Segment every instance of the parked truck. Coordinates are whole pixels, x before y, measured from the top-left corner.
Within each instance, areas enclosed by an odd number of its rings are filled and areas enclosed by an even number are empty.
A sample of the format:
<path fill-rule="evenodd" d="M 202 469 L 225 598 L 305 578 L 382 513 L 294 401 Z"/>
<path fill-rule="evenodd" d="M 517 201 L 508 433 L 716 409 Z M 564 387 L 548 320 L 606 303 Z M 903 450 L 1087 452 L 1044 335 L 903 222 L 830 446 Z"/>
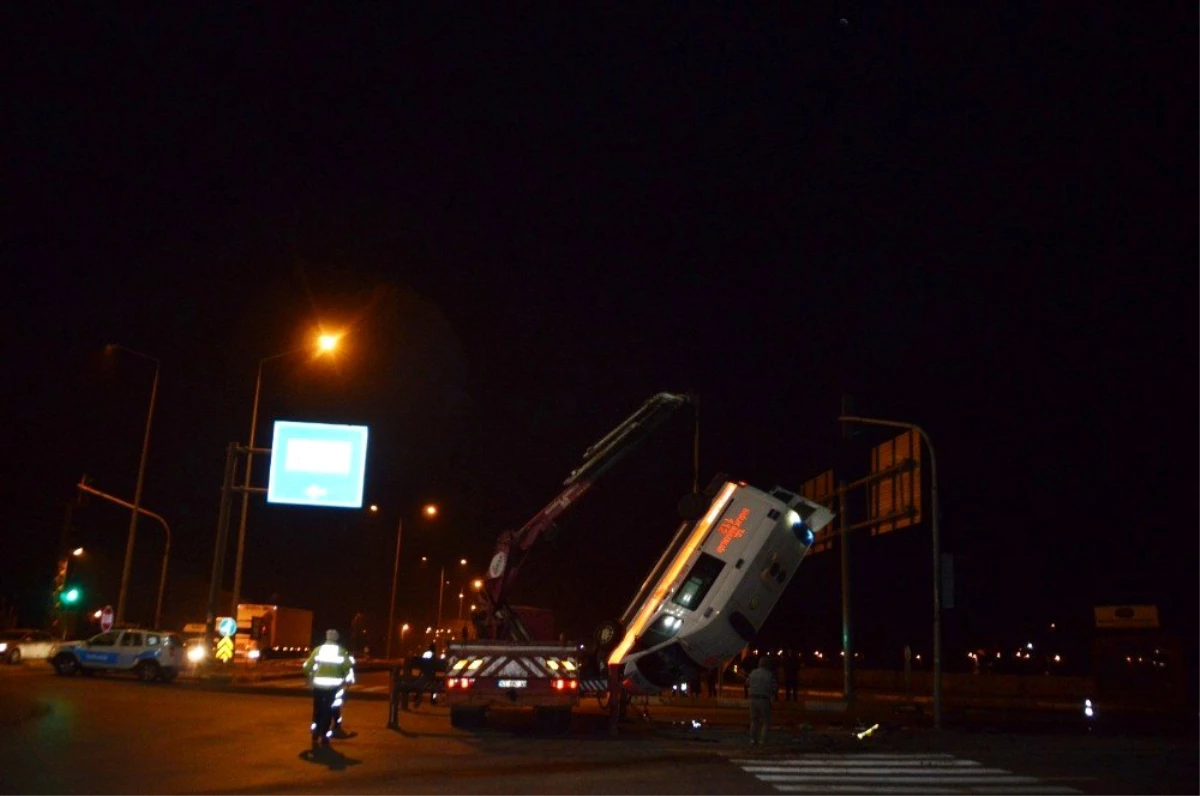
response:
<path fill-rule="evenodd" d="M 577 502 L 617 462 L 679 408 L 691 402 L 689 396 L 664 392 L 652 396 L 632 415 L 584 452 L 584 462 L 566 478 L 560 493 L 517 531 L 504 531 L 499 535 L 481 594 L 485 607 L 474 616 L 475 640 L 449 644 L 445 696 L 453 726 L 480 724 L 490 707 L 533 707 L 536 724 L 543 730 L 565 730 L 580 698 L 580 663 L 577 647 L 545 636 L 533 618 L 544 618 L 544 614 L 508 604 L 509 590 L 531 548 L 566 510 Z"/>
<path fill-rule="evenodd" d="M 242 603 L 238 605 L 237 630 L 235 641 L 235 657 L 249 659 L 279 657 L 300 657 L 307 655 L 312 645 L 313 614 L 311 610 L 266 604 L 248 604 Z"/>

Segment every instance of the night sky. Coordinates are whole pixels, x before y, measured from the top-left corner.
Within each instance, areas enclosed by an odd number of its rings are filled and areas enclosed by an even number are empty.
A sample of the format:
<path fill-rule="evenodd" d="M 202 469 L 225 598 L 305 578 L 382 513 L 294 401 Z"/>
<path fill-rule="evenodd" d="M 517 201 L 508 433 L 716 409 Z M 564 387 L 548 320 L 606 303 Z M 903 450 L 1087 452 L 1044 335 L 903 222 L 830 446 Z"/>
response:
<path fill-rule="evenodd" d="M 875 428 L 844 442 L 837 418 L 845 394 L 858 414 L 920 424 L 937 450 L 943 551 L 955 556 L 957 606 L 945 615 L 950 645 L 1024 639 L 1055 623 L 1079 645 L 1091 637 L 1093 605 L 1151 603 L 1195 657 L 1197 633 L 1197 14 L 1194 5 L 1004 3 L 984 9 L 828 2 L 769 5 L 709 2 L 685 4 L 432 4 L 254 4 L 146 7 L 98 3 L 25 3 L 3 10 L 4 335 L 6 443 L 0 594 L 24 624 L 42 624 L 67 504 L 82 473 L 103 490 L 131 501 L 155 366 L 131 354 L 102 355 L 114 341 L 162 362 L 142 504 L 169 519 L 174 536 L 166 615 L 182 624 L 185 594 L 207 594 L 226 444 L 247 438 L 258 361 L 300 345 L 316 328 L 347 331 L 336 360 L 284 357 L 264 363 L 258 445 L 277 418 L 369 425 L 367 498 L 381 513 L 251 506 L 243 597 L 315 609 L 319 625 L 347 628 L 358 611 L 374 624 L 386 615 L 397 519 L 404 517 L 399 618 L 428 624 L 436 608 L 437 564 L 466 556 L 480 573 L 499 530 L 518 527 L 552 498 L 585 449 L 659 390 L 700 396 L 700 484 L 721 472 L 763 488 L 792 487 L 830 467 L 849 481 L 869 471 L 867 449 L 893 435 Z M 514 598 L 555 608 L 566 633 L 585 639 L 598 621 L 621 612 L 675 530 L 677 500 L 693 486 L 691 416 L 682 412 L 562 519 L 557 539 L 534 550 Z M 856 644 L 879 661 L 931 644 L 929 522 L 913 529 L 854 543 Z M 835 644 L 840 633 L 838 557 L 827 553 L 807 560 L 763 634 L 787 644 Z M 71 539 L 93 551 L 78 571 L 90 605 L 115 604 L 129 512 L 93 498 L 75 511 Z M 163 533 L 148 519 L 140 522 L 127 618 L 151 620 Z M 445 616 L 458 616 L 457 586 L 446 589 Z M 443 507 L 432 524 L 417 515 L 427 500 Z"/>

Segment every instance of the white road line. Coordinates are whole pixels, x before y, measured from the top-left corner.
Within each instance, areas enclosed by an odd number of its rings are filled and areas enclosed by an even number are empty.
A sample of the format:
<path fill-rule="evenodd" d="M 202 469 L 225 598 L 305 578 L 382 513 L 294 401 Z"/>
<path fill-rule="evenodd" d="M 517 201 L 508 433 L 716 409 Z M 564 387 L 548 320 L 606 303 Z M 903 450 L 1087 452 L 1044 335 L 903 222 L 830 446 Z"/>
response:
<path fill-rule="evenodd" d="M 886 760 L 864 761 L 851 759 L 833 760 L 796 760 L 776 761 L 759 759 L 755 761 L 747 761 L 742 765 L 747 768 L 763 765 L 767 765 L 785 770 L 806 770 L 825 767 L 835 767 L 840 769 L 869 768 L 874 769 L 881 766 L 900 768 L 906 770 L 969 768 L 978 767 L 982 764 L 972 760 L 951 760 L 933 761 L 911 760 Z"/>
<path fill-rule="evenodd" d="M 934 788 L 927 786 L 905 787 L 883 784 L 873 786 L 855 785 L 838 785 L 825 783 L 818 785 L 775 785 L 776 789 L 784 793 L 841 794 L 870 794 L 874 793 L 906 795 L 911 794 L 919 795 L 924 794 L 962 794 L 963 790 L 955 788 Z"/>
<path fill-rule="evenodd" d="M 746 771 L 767 777 L 783 778 L 819 775 L 854 776 L 863 774 L 895 776 L 902 780 L 917 776 L 937 776 L 948 779 L 957 778 L 968 779 L 983 775 L 1010 774 L 1005 768 L 984 768 L 977 764 L 973 767 L 903 767 L 883 766 L 866 769 L 860 766 L 828 766 L 810 767 L 744 766 Z"/>
<path fill-rule="evenodd" d="M 843 756 L 823 754 L 782 759 L 740 758 L 730 760 L 761 781 L 772 785 L 777 791 L 789 793 L 927 794 L 1079 794 L 1077 789 L 1059 785 L 1047 785 L 1035 777 L 1016 774 L 1003 768 L 986 767 L 974 760 L 960 759 L 948 754 L 848 754 Z"/>
<path fill-rule="evenodd" d="M 909 784 L 937 784 L 958 786 L 1020 784 L 1033 784 L 1039 781 L 1034 777 L 1001 773 L 1003 774 L 975 776 L 926 774 L 900 777 L 886 774 L 877 775 L 809 775 L 801 774 L 779 775 L 759 775 L 758 779 L 772 783 L 778 782 L 793 783 L 812 783 L 834 781 L 847 784 L 870 783 L 878 782 L 885 779 L 889 782 Z"/>

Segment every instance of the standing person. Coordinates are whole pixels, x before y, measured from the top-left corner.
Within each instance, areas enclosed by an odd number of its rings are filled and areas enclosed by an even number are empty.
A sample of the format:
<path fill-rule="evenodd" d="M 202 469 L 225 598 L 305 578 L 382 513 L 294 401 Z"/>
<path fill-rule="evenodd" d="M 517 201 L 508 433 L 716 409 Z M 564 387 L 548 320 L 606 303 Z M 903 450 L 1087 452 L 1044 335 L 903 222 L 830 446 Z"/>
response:
<path fill-rule="evenodd" d="M 750 724 L 751 744 L 765 745 L 771 717 L 772 702 L 777 692 L 777 682 L 767 657 L 763 656 L 760 660 L 757 667 L 747 679 L 751 720 Z"/>
<path fill-rule="evenodd" d="M 785 696 L 787 701 L 797 701 L 798 695 L 798 673 L 799 663 L 797 653 L 791 649 L 787 649 L 785 655 L 783 663 L 784 667 Z"/>
<path fill-rule="evenodd" d="M 313 693 L 313 714 L 311 726 L 312 745 L 315 750 L 319 744 L 328 748 L 333 733 L 334 701 L 346 684 L 354 682 L 352 659 L 348 651 L 338 643 L 338 632 L 332 629 L 326 631 L 326 642 L 313 649 L 301 670 L 309 677 Z"/>

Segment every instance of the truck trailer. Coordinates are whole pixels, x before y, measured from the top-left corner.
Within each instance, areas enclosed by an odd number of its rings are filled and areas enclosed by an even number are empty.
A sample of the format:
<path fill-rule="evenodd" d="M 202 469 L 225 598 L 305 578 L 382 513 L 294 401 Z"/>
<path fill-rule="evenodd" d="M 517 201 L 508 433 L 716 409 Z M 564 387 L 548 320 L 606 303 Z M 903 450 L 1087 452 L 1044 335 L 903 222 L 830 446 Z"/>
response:
<path fill-rule="evenodd" d="M 313 615 L 311 610 L 266 604 L 250 604 L 240 603 L 238 608 L 235 656 L 250 659 L 260 658 L 301 657 L 309 653 L 313 641 Z"/>

